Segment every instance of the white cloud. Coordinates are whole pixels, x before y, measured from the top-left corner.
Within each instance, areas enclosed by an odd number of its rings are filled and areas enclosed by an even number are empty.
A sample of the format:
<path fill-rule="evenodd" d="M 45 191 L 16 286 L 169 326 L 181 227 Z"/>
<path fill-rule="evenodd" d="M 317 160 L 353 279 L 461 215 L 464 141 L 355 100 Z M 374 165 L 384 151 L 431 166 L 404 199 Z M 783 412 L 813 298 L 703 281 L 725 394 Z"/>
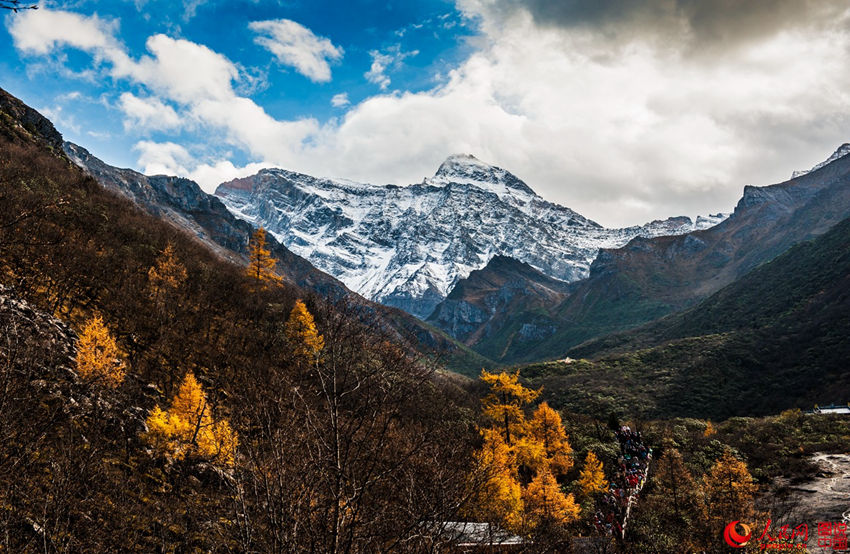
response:
<path fill-rule="evenodd" d="M 391 79 L 386 73 L 386 71 L 401 64 L 406 58 L 418 55 L 419 51 L 417 50 L 406 52 L 401 51 L 400 44 L 397 44 L 384 51 L 373 50 L 369 52 L 372 59 L 370 69 L 363 75 L 368 81 L 378 85 L 382 91 L 386 90 L 391 83 Z"/>
<path fill-rule="evenodd" d="M 145 86 L 162 99 L 178 104 L 182 109 L 177 114 L 190 122 L 223 132 L 226 141 L 242 148 L 258 159 L 271 159 L 282 165 L 294 166 L 301 144 L 319 131 L 319 124 L 313 119 L 280 121 L 273 118 L 249 98 L 239 96 L 232 86 L 240 76 L 237 66 L 224 56 L 204 46 L 182 39 L 176 39 L 160 34 L 149 37 L 145 44 L 150 54 L 134 61 L 111 33 L 115 27 L 103 27 L 98 19 L 44 9 L 38 11 L 37 16 L 47 15 L 46 21 L 76 22 L 96 35 L 81 41 L 75 28 L 46 26 L 34 22 L 30 12 L 14 18 L 10 29 L 17 48 L 26 52 L 44 54 L 67 45 L 88 52 L 97 60 L 111 64 L 109 71 L 113 78 L 124 79 Z M 35 42 L 26 32 L 35 28 L 40 29 L 41 40 Z M 140 163 L 147 168 L 149 157 Z M 57 13 L 63 14 L 58 18 L 52 17 Z"/>
<path fill-rule="evenodd" d="M 350 107 L 344 116 L 321 126 L 314 119 L 279 121 L 233 88 L 241 73 L 232 61 L 202 45 L 157 34 L 147 41 L 149 54 L 133 60 L 114 37 L 116 26 L 95 17 L 86 18 L 72 14 L 56 19 L 48 9 L 36 13 L 62 25 L 39 23 L 25 13 L 9 24 L 17 49 L 44 55 L 66 44 L 87 51 L 114 76 L 142 86 L 188 121 L 206 131 L 208 141 L 241 147 L 257 164 L 237 167 L 196 146 L 191 153 L 174 143 L 139 143 L 140 167 L 198 178 L 209 191 L 216 183 L 267 164 L 318 175 L 346 177 L 376 183 L 413 183 L 432 173 L 447 154 L 465 151 L 513 171 L 546 198 L 565 204 L 606 225 L 635 224 L 661 217 L 731 209 L 746 183 L 765 184 L 786 179 L 793 169 L 811 167 L 846 139 L 850 121 L 850 44 L 848 15 L 762 35 L 727 48 L 722 56 L 710 57 L 637 37 L 611 45 L 609 37 L 586 26 L 564 27 L 540 24 L 524 8 L 497 15 L 482 7 L 493 0 L 462 0 L 468 15 L 479 17 L 481 33 L 474 51 L 435 88 L 424 92 L 380 94 Z M 373 75 L 379 87 L 395 62 L 380 57 Z M 88 34 L 83 37 L 69 21 L 84 26 Z M 391 49 L 376 54 L 392 57 Z"/>
<path fill-rule="evenodd" d="M 344 53 L 343 48 L 333 45 L 329 39 L 315 35 L 311 30 L 294 21 L 285 19 L 252 22 L 248 25 L 250 29 L 261 36 L 255 38 L 256 44 L 264 47 L 276 57 L 281 64 L 293 67 L 301 74 L 315 82 L 327 82 L 331 80 L 331 73 L 330 62 L 335 62 L 341 59 Z"/>
<path fill-rule="evenodd" d="M 45 55 L 60 45 L 66 45 L 86 51 L 101 51 L 120 48 L 113 34 L 117 31 L 117 22 L 101 19 L 96 15 L 88 17 L 70 12 L 43 9 L 36 12 L 26 11 L 11 19 L 9 30 L 18 49 L 26 52 Z"/>
<path fill-rule="evenodd" d="M 341 93 L 334 95 L 331 99 L 331 105 L 334 107 L 341 108 L 350 105 L 350 101 L 347 93 Z"/>
<path fill-rule="evenodd" d="M 261 169 L 269 165 L 262 163 L 249 163 L 242 167 L 238 167 L 228 160 L 218 160 L 211 163 L 198 162 L 187 149 L 180 145 L 170 142 L 139 141 L 133 148 L 140 153 L 139 162 L 141 172 L 147 175 L 156 175 L 160 174 L 181 176 L 196 181 L 207 193 L 213 193 L 217 185 L 230 180 L 255 174 Z"/>
<path fill-rule="evenodd" d="M 155 97 L 140 98 L 129 92 L 124 92 L 119 99 L 119 107 L 127 117 L 124 122 L 125 129 L 136 128 L 155 130 L 166 130 L 178 128 L 184 124 L 181 119 L 173 108 Z"/>
<path fill-rule="evenodd" d="M 159 143 L 151 141 L 140 141 L 133 148 L 140 152 L 139 162 L 143 173 L 149 175 L 165 174 L 170 175 L 185 175 L 189 173 L 186 166 L 192 163 L 193 158 L 186 148 L 173 142 L 167 142 Z"/>

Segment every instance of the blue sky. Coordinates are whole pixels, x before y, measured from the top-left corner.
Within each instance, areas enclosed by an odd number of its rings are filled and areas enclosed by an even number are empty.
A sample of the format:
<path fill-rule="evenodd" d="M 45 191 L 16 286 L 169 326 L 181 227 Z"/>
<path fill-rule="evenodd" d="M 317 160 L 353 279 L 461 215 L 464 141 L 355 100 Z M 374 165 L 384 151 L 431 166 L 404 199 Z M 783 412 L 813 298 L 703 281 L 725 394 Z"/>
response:
<path fill-rule="evenodd" d="M 207 192 L 223 181 L 275 166 L 316 175 L 379 183 L 410 184 L 431 175 L 448 155 L 465 152 L 512 171 L 546 199 L 566 205 L 603 224 L 620 227 L 672 216 L 731 211 L 745 184 L 771 184 L 825 159 L 850 133 L 850 11 L 843 0 L 768 0 L 734 3 L 723 0 L 575 0 L 567 3 L 538 0 L 298 1 L 226 0 L 47 0 L 35 11 L 5 14 L 0 39 L 0 85 L 48 116 L 65 136 L 113 165 L 195 178 Z"/>
<path fill-rule="evenodd" d="M 343 115 L 346 107 L 378 93 L 397 90 L 418 91 L 430 89 L 445 79 L 444 68 L 456 65 L 469 50 L 465 40 L 474 33 L 474 23 L 461 15 L 452 2 L 441 0 L 408 1 L 360 0 L 337 2 L 326 0 L 267 2 L 239 1 L 186 1 L 139 0 L 102 2 L 41 2 L 42 10 L 65 10 L 110 21 L 131 56 L 144 56 L 148 37 L 161 33 L 206 46 L 238 64 L 242 73 L 237 89 L 263 107 L 274 119 L 314 118 L 323 123 Z M 123 92 L 145 98 L 150 92 L 145 85 L 111 77 L 103 68 L 93 71 L 92 55 L 73 48 L 59 48 L 47 55 L 24 53 L 20 56 L 6 56 L 0 63 L 2 86 L 50 116 L 67 139 L 85 146 L 112 164 L 137 168 L 138 153 L 132 149 L 139 140 L 175 140 L 180 143 L 205 142 L 205 132 L 125 128 L 119 100 Z M 298 69 L 275 58 L 271 52 L 254 41 L 259 34 L 248 29 L 252 22 L 283 19 L 297 22 L 319 37 L 330 37 L 331 44 L 342 52 L 338 59 L 328 59 L 332 78 L 326 82 L 303 75 Z M 207 149 L 205 155 L 224 154 L 237 165 L 252 161 L 252 154 L 226 144 Z M 376 56 L 390 56 L 380 77 L 390 81 L 383 87 L 367 77 Z M 0 35 L 0 46 L 7 52 L 15 52 L 13 37 L 7 32 Z M 6 28 L 12 25 L 18 14 L 6 14 Z M 39 12 L 25 15 L 38 19 Z"/>

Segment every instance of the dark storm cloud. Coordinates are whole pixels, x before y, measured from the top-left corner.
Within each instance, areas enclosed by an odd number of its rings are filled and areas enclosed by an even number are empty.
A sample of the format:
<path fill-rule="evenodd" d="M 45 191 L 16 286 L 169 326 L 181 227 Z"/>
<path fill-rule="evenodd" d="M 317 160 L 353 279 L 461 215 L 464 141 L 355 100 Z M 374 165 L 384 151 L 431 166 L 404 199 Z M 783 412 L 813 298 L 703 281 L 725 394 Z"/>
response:
<path fill-rule="evenodd" d="M 496 0 L 494 7 L 504 13 L 523 8 L 530 12 L 538 24 L 548 26 L 595 28 L 624 40 L 640 36 L 680 43 L 684 41 L 695 47 L 733 47 L 739 44 L 763 38 L 783 30 L 821 24 L 827 22 L 848 8 L 847 0 L 559 0 Z"/>

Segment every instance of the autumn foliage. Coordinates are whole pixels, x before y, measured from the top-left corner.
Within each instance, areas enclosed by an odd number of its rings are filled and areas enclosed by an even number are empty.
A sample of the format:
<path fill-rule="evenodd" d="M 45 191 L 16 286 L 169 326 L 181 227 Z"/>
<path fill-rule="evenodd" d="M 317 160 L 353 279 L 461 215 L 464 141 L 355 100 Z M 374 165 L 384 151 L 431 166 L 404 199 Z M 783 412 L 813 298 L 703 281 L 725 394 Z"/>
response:
<path fill-rule="evenodd" d="M 590 496 L 607 490 L 607 483 L 603 469 L 603 465 L 594 452 L 589 451 L 585 459 L 584 466 L 580 474 L 579 485 L 582 493 L 586 496 Z"/>
<path fill-rule="evenodd" d="M 302 300 L 297 299 L 285 325 L 285 335 L 297 359 L 309 362 L 315 361 L 324 347 L 324 337 L 318 331 L 313 317 Z"/>
<path fill-rule="evenodd" d="M 543 524 L 562 526 L 579 518 L 580 509 L 572 493 L 567 494 L 556 478 L 564 476 L 573 466 L 572 450 L 559 414 L 544 402 L 539 405 L 528 419 L 525 407 L 539 397 L 540 391 L 526 388 L 518 382 L 519 374 L 492 374 L 484 370 L 481 380 L 490 386 L 490 391 L 482 400 L 483 415 L 492 425 L 481 429 L 483 445 L 477 456 L 477 468 L 484 474 L 484 484 L 477 493 L 471 515 L 485 521 L 495 522 L 515 532 L 529 534 Z"/>
<path fill-rule="evenodd" d="M 154 266 L 149 269 L 148 274 L 148 278 L 151 295 L 153 299 L 158 300 L 165 294 L 169 292 L 178 290 L 185 282 L 188 276 L 186 268 L 177 258 L 172 244 L 168 243 L 157 259 Z"/>
<path fill-rule="evenodd" d="M 116 342 L 103 322 L 101 316 L 94 316 L 85 324 L 77 345 L 76 366 L 79 377 L 87 382 L 96 382 L 110 388 L 116 388 L 122 383 L 125 377 L 124 363 L 121 358 Z"/>
<path fill-rule="evenodd" d="M 180 461 L 188 456 L 206 459 L 222 466 L 233 466 L 238 440 L 236 432 L 232 430 L 227 419 L 214 419 L 211 407 L 202 388 L 193 374 L 189 372 L 184 379 L 168 410 L 164 411 L 158 405 L 153 409 L 146 421 L 148 430 L 144 438 L 160 453 Z"/>
<path fill-rule="evenodd" d="M 275 272 L 277 261 L 271 256 L 271 252 L 266 246 L 266 230 L 260 226 L 254 234 L 249 244 L 249 263 L 246 271 L 248 276 L 251 277 L 257 286 L 264 287 L 282 282 L 282 277 Z"/>

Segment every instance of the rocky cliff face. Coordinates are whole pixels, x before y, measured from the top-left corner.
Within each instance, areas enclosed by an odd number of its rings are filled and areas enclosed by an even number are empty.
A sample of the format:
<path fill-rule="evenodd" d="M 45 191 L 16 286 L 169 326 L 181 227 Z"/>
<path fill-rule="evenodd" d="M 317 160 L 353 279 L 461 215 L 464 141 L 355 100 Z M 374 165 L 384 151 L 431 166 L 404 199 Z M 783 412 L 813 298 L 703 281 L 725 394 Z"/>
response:
<path fill-rule="evenodd" d="M 493 359 L 498 359 L 506 346 L 493 338 L 514 335 L 514 342 L 519 343 L 529 340 L 537 340 L 550 335 L 557 329 L 558 323 L 552 317 L 552 310 L 569 295 L 570 284 L 547 276 L 525 263 L 503 256 L 494 256 L 483 269 L 472 271 L 468 277 L 459 281 L 446 299 L 441 302 L 430 316 L 428 321 Z"/>
<path fill-rule="evenodd" d="M 495 256 L 504 255 L 526 263 L 550 277 L 569 282 L 585 278 L 599 249 L 621 246 L 636 236 L 678 234 L 717 224 L 725 215 L 702 218 L 696 223 L 684 216 L 635 227 L 608 230 L 568 208 L 543 200 L 525 183 L 506 170 L 482 162 L 467 154 L 449 157 L 432 177 L 412 186 L 378 186 L 339 180 L 323 179 L 278 169 L 264 170 L 253 176 L 221 184 L 215 193 L 235 215 L 269 230 L 282 244 L 368 298 L 403 309 L 421 318 L 428 317 L 459 280 L 484 267 Z"/>
<path fill-rule="evenodd" d="M 146 176 L 132 170 L 115 168 L 94 157 L 86 149 L 66 141 L 64 149 L 69 158 L 90 174 L 104 187 L 130 199 L 144 210 L 189 232 L 223 257 L 238 262 L 247 254 L 247 246 L 254 229 L 250 224 L 233 216 L 225 207 L 219 199 L 203 192 L 195 182 L 187 179 L 164 175 Z M 338 297 L 348 292 L 343 284 L 313 267 L 310 263 L 290 251 L 272 239 L 270 245 L 271 252 L 279 261 L 278 269 L 284 279 L 293 284 L 331 296 Z"/>
<path fill-rule="evenodd" d="M 63 141 L 61 134 L 57 131 L 52 123 L 38 112 L 4 90 L 0 88 L 0 111 L 6 117 L 10 117 L 9 125 L 4 127 L 3 131 L 14 130 L 20 134 L 25 135 L 40 142 L 56 153 L 61 153 Z"/>

